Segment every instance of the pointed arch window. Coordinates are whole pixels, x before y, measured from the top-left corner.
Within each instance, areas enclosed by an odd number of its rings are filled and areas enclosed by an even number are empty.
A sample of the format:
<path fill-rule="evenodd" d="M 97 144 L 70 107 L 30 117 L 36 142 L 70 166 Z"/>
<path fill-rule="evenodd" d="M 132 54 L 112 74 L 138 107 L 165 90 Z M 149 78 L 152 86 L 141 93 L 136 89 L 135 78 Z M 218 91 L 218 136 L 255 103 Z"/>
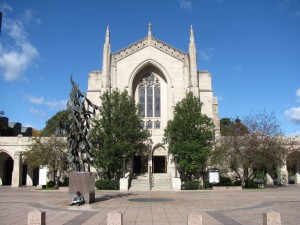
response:
<path fill-rule="evenodd" d="M 156 118 L 161 116 L 161 89 L 160 82 L 158 78 L 155 74 L 151 73 L 147 73 L 141 80 L 138 86 L 139 92 L 139 103 L 141 108 L 140 115 L 141 117 L 146 118 Z M 149 128 L 154 126 L 147 125 L 148 129 Z M 155 126 L 156 130 L 158 126 Z M 149 124 L 149 120 L 147 123 Z"/>

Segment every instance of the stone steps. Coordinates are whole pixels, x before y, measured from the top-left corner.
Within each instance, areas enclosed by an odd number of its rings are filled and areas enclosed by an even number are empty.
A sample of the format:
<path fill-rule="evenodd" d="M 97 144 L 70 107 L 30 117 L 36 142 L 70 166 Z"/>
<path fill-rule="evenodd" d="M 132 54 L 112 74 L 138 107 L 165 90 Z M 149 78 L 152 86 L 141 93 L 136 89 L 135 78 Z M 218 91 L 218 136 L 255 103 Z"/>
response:
<path fill-rule="evenodd" d="M 171 180 L 171 179 L 168 174 L 153 174 L 154 182 L 154 187 L 150 190 L 153 191 L 172 191 Z M 137 179 L 133 179 L 132 178 L 130 191 L 149 191 L 150 189 L 149 181 L 149 177 L 145 175 L 141 175 L 143 176 L 138 176 Z"/>

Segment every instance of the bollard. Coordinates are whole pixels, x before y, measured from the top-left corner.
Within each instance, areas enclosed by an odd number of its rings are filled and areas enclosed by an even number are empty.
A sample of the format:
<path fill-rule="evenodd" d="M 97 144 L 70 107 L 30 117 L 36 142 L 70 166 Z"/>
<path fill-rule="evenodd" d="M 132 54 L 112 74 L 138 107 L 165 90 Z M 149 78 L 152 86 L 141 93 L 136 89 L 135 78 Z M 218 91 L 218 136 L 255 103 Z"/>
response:
<path fill-rule="evenodd" d="M 193 212 L 189 214 L 188 217 L 188 225 L 202 225 L 202 215 L 198 213 L 194 212 Z"/>
<path fill-rule="evenodd" d="M 114 212 L 108 214 L 107 221 L 107 225 L 123 225 L 122 214 L 116 211 L 112 211 Z"/>
<path fill-rule="evenodd" d="M 46 225 L 46 213 L 45 211 L 41 211 L 37 209 L 36 209 L 33 211 L 28 213 L 28 218 L 27 225 Z"/>
<path fill-rule="evenodd" d="M 263 225 L 281 225 L 281 222 L 280 213 L 273 211 L 269 211 L 271 212 L 263 213 Z"/>

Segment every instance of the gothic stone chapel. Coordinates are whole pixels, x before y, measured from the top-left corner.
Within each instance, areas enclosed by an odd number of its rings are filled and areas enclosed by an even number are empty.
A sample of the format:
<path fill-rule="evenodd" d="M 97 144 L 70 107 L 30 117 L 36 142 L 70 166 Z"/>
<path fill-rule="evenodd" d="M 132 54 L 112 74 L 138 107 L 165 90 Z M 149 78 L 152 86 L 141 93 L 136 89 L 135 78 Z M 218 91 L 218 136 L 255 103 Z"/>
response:
<path fill-rule="evenodd" d="M 89 73 L 88 82 L 87 98 L 97 105 L 101 105 L 99 96 L 106 91 L 116 89 L 122 90 L 126 89 L 129 93 L 141 107 L 141 127 L 150 129 L 151 135 L 151 153 L 138 153 L 134 158 L 131 165 L 126 166 L 136 175 L 141 174 L 147 174 L 150 167 L 154 174 L 158 173 L 170 177 L 174 177 L 175 172 L 175 168 L 172 155 L 169 154 L 167 149 L 160 147 L 155 148 L 156 144 L 162 143 L 164 131 L 168 121 L 173 118 L 173 108 L 177 102 L 183 99 L 187 91 L 191 90 L 196 96 L 200 96 L 200 99 L 203 104 L 202 112 L 214 120 L 216 127 L 219 127 L 218 104 L 217 98 L 213 96 L 211 80 L 211 74 L 206 71 L 199 71 L 197 68 L 197 61 L 196 46 L 194 40 L 194 35 L 192 27 L 190 29 L 190 35 L 189 50 L 187 54 L 152 36 L 151 24 L 149 22 L 148 29 L 148 36 L 114 53 L 111 52 L 110 35 L 109 28 L 107 28 L 103 50 L 103 54 L 102 71 L 93 71 Z"/>

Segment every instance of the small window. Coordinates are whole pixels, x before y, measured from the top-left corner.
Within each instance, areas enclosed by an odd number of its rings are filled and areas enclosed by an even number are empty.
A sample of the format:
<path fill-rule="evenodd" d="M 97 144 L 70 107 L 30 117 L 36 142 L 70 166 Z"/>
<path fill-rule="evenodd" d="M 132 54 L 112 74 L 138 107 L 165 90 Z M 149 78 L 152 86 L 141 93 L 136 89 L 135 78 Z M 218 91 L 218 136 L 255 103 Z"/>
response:
<path fill-rule="evenodd" d="M 160 121 L 158 120 L 156 121 L 155 122 L 155 129 L 160 129 Z"/>
<path fill-rule="evenodd" d="M 147 121 L 147 127 L 148 129 L 152 129 L 153 127 L 152 121 L 148 120 L 150 121 Z"/>

